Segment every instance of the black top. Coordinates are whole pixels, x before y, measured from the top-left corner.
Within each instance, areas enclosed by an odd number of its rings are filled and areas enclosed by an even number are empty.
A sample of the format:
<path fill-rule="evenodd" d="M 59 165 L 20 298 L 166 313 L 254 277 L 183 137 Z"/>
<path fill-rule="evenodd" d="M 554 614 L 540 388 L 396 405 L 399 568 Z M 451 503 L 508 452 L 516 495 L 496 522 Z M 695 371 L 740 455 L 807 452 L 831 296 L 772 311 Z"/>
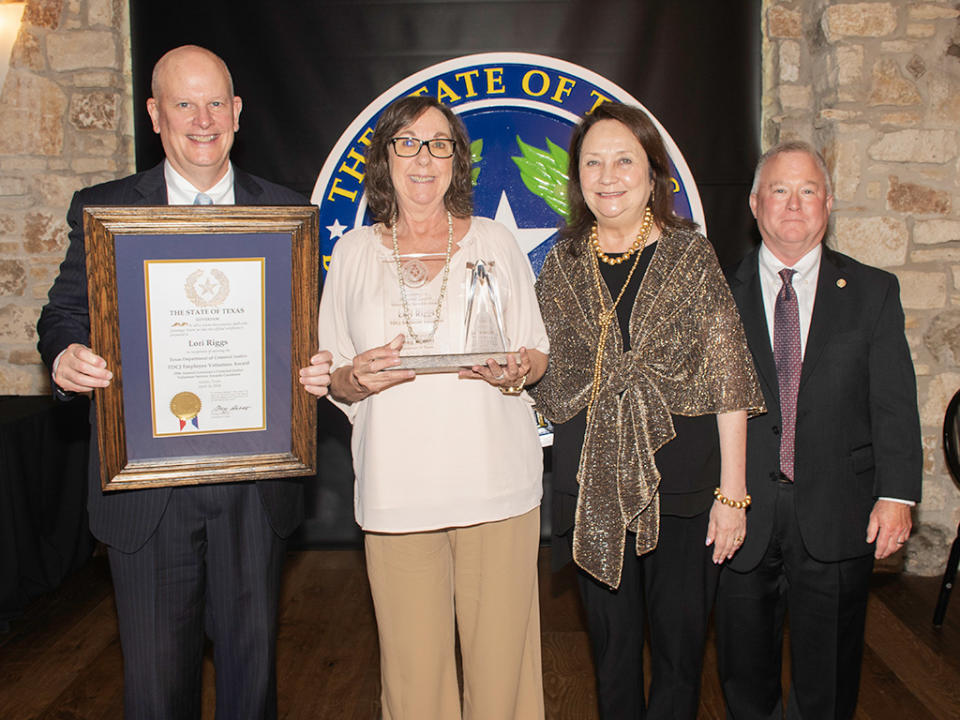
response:
<path fill-rule="evenodd" d="M 715 414 L 692 417 L 672 415 L 676 437 L 656 452 L 655 460 L 661 475 L 660 492 L 661 514 L 691 517 L 708 510 L 713 499 L 713 489 L 719 485 L 720 465 L 720 447 Z M 586 427 L 586 407 L 567 422 L 554 425 L 552 476 L 553 491 L 561 497 L 554 497 L 553 516 L 553 535 L 559 536 L 568 534 L 573 526 L 578 488 L 576 480 Z M 655 251 L 655 244 L 644 249 L 629 284 L 617 307 L 617 316 L 625 351 L 630 350 L 629 321 L 641 282 Z M 614 301 L 628 277 L 633 263 L 632 258 L 615 266 L 599 262 L 601 275 Z"/>

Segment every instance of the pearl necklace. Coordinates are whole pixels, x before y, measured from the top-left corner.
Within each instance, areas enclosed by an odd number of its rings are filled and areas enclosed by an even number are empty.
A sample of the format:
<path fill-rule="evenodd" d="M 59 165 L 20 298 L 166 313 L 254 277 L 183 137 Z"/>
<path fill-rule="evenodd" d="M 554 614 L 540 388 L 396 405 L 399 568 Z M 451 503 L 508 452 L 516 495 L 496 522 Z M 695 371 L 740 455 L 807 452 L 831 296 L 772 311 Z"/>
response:
<path fill-rule="evenodd" d="M 447 211 L 448 236 L 446 253 L 440 292 L 434 314 L 433 325 L 429 335 L 419 336 L 413 329 L 406 291 L 406 285 L 400 256 L 397 232 L 397 218 L 396 213 L 391 219 L 391 230 L 394 258 L 397 270 L 401 297 L 402 313 L 410 338 L 416 345 L 432 341 L 439 326 L 442 308 L 446 293 L 453 242 L 453 225 L 451 212 Z"/>
<path fill-rule="evenodd" d="M 632 245 L 627 251 L 616 258 L 612 258 L 603 251 L 600 246 L 598 236 L 598 227 L 596 222 L 593 224 L 589 239 L 598 258 L 606 264 L 613 266 L 617 265 L 625 261 L 631 257 L 633 253 L 645 246 L 651 232 L 653 225 L 653 215 L 648 204 L 645 210 L 640 229 Z"/>

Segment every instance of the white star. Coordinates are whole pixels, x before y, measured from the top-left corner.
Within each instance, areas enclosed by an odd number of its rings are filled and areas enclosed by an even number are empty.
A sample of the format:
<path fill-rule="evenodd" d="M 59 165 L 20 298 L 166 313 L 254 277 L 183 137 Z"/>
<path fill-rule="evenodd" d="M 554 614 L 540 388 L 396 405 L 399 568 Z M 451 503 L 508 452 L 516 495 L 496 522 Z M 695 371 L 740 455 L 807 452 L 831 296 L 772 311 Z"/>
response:
<path fill-rule="evenodd" d="M 330 233 L 330 239 L 333 240 L 339 239 L 348 228 L 345 226 L 340 224 L 338 219 L 335 219 L 334 224 L 330 226 L 326 226 L 326 228 Z"/>
<path fill-rule="evenodd" d="M 513 234 L 519 246 L 524 253 L 528 254 L 556 232 L 556 227 L 542 228 L 518 228 L 514 215 L 505 191 L 502 191 L 500 200 L 496 211 L 495 220 L 507 227 Z"/>

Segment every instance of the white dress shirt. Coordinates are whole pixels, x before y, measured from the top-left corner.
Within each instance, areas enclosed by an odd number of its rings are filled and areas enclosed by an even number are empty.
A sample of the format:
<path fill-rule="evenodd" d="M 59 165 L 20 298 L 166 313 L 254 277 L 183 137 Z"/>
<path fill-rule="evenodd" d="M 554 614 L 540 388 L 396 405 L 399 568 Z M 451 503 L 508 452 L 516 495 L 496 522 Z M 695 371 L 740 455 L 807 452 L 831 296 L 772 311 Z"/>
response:
<path fill-rule="evenodd" d="M 168 205 L 193 205 L 197 194 L 202 191 L 193 185 L 173 168 L 168 160 L 164 160 L 164 174 L 167 190 Z M 214 205 L 235 205 L 234 184 L 234 171 L 231 163 L 229 163 L 227 172 L 214 186 L 203 192 L 212 199 Z"/>
<path fill-rule="evenodd" d="M 804 356 L 807 338 L 814 305 L 822 251 L 822 246 L 818 244 L 792 266 L 787 266 L 774 255 L 764 243 L 760 248 L 758 262 L 764 308 L 772 348 L 774 341 L 774 315 L 776 298 L 782 286 L 782 281 L 778 273 L 783 269 L 789 267 L 796 271 L 792 279 L 792 285 L 796 293 L 798 302 L 801 355 L 801 360 Z"/>

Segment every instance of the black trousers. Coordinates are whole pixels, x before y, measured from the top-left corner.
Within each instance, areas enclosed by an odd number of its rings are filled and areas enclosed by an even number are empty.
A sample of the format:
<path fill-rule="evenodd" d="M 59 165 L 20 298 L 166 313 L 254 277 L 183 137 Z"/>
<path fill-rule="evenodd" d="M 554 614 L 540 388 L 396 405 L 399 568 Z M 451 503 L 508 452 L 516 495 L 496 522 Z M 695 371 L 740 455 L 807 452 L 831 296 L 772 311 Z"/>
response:
<path fill-rule="evenodd" d="M 709 517 L 707 511 L 691 518 L 662 515 L 658 545 L 655 550 L 640 557 L 636 555 L 634 536 L 628 532 L 621 583 L 617 590 L 611 590 L 579 570 L 579 584 L 594 656 L 600 714 L 601 720 L 696 720 L 707 623 L 715 596 L 719 569 L 712 561 L 712 547 L 704 547 Z M 649 699 L 644 698 L 643 646 L 645 639 L 645 622 L 649 627 L 651 658 L 651 679 Z"/>
<path fill-rule="evenodd" d="M 142 548 L 131 554 L 108 548 L 116 598 L 124 671 L 124 715 L 127 720 L 193 720 L 200 717 L 202 660 L 205 634 L 212 638 L 216 676 L 216 717 L 259 720 L 277 717 L 275 655 L 279 586 L 285 543 L 271 528 L 256 486 L 251 483 L 175 488 L 158 529 Z"/>
<path fill-rule="evenodd" d="M 856 707 L 862 657 L 866 606 L 873 561 L 872 555 L 836 562 L 821 562 L 811 557 L 804 547 L 797 522 L 793 485 L 781 484 L 778 495 L 774 525 L 769 546 L 758 567 L 744 574 L 725 568 L 721 575 L 716 618 L 719 670 L 729 719 L 741 720 L 771 720 L 783 718 L 781 676 L 784 615 L 789 612 L 791 684 L 785 716 L 791 720 L 821 720 L 853 718 Z"/>

